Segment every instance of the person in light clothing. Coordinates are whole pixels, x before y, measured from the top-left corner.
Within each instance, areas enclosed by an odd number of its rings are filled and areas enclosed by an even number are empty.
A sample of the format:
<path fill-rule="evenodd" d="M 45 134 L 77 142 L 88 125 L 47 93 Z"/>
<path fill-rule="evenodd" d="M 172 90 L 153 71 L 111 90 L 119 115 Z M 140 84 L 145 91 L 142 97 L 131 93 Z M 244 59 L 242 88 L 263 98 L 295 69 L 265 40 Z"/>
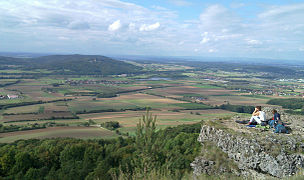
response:
<path fill-rule="evenodd" d="M 252 116 L 249 122 L 249 125 L 261 124 L 262 122 L 266 121 L 266 116 L 265 112 L 261 110 L 261 106 L 256 106 L 254 112 L 253 111 Z"/>

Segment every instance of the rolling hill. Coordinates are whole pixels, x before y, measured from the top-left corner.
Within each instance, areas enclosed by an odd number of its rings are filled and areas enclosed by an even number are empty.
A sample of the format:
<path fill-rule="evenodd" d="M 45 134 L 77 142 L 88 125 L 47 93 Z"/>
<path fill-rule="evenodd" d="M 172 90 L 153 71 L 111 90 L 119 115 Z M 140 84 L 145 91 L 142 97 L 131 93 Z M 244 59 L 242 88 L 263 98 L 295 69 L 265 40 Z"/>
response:
<path fill-rule="evenodd" d="M 0 57 L 0 62 L 3 70 L 4 66 L 5 67 L 9 68 L 8 65 L 15 65 L 14 68 L 24 69 L 28 70 L 37 69 L 48 69 L 60 74 L 69 74 L 92 75 L 107 75 L 127 73 L 133 73 L 139 71 L 140 67 L 135 66 L 131 64 L 121 61 L 115 60 L 111 58 L 103 56 L 97 55 L 80 55 L 76 54 L 74 55 L 55 55 L 45 56 L 33 58 L 18 58 L 4 57 Z"/>

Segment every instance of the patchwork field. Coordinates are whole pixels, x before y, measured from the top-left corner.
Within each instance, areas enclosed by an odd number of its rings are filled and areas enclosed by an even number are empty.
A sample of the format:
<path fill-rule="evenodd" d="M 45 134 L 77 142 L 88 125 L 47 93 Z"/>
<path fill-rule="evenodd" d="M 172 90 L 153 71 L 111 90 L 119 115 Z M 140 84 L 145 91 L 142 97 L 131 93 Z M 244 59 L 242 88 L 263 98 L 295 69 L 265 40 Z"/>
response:
<path fill-rule="evenodd" d="M 3 79 L 0 83 L 0 108 L 0 123 L 3 129 L 14 125 L 21 126 L 49 123 L 62 123 L 69 127 L 49 127 L 45 129 L 12 132 L 8 133 L 0 133 L 0 142 L 9 142 L 24 138 L 72 137 L 79 138 L 106 138 L 130 135 L 134 136 L 136 125 L 147 107 L 151 108 L 152 113 L 157 116 L 157 128 L 162 128 L 184 124 L 189 124 L 205 120 L 220 118 L 227 118 L 236 115 L 238 111 L 229 108 L 234 112 L 218 109 L 221 105 L 226 104 L 244 106 L 266 105 L 267 101 L 273 98 L 295 98 L 301 95 L 304 91 L 302 84 L 293 82 L 279 82 L 275 84 L 270 80 L 256 77 L 249 73 L 234 72 L 235 70 L 228 72 L 214 68 L 208 69 L 197 69 L 193 67 L 182 65 L 150 63 L 146 63 L 133 63 L 140 66 L 145 70 L 141 73 L 103 76 L 95 75 L 59 75 L 43 70 L 31 71 L 19 70 L 1 71 L 5 73 L 15 73 L 0 75 Z M 111 131 L 91 126 L 97 126 L 108 121 L 117 121 L 121 126 L 117 129 Z M 9 99 L 5 95 L 17 95 L 19 98 Z M 29 78 L 31 74 L 42 76 Z M 259 76 L 265 76 L 261 72 Z M 13 79 L 7 79 L 10 75 Z M 279 95 L 277 89 L 281 91 Z M 61 100 L 56 102 L 53 100 Z"/>
<path fill-rule="evenodd" d="M 3 143 L 12 142 L 19 139 L 33 139 L 31 138 L 37 139 L 48 138 L 69 137 L 73 138 L 92 139 L 108 138 L 119 137 L 113 132 L 102 128 L 96 127 L 50 127 L 50 128 L 34 130 L 20 131 L 16 132 L 4 133 L 0 133 L 0 143 Z"/>
<path fill-rule="evenodd" d="M 183 124 L 189 124 L 197 122 L 204 120 L 216 118 L 230 117 L 235 115 L 235 113 L 228 111 L 217 109 L 212 109 L 208 110 L 182 110 L 179 112 L 173 112 L 162 110 L 164 111 L 150 111 L 157 116 L 157 125 L 160 127 L 175 126 Z M 86 120 L 92 120 L 99 124 L 110 121 L 115 121 L 119 122 L 122 127 L 120 128 L 122 132 L 129 132 L 134 133 L 137 124 L 139 120 L 145 112 L 143 111 L 127 111 L 125 112 L 110 112 L 102 113 L 86 114 L 80 115 L 80 118 Z"/>

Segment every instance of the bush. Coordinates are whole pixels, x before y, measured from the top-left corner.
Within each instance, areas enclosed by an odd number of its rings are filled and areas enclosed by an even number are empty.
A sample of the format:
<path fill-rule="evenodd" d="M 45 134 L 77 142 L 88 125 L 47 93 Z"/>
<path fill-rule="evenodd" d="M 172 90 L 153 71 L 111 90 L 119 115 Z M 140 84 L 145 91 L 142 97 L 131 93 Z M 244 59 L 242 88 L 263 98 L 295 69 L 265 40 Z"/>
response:
<path fill-rule="evenodd" d="M 283 108 L 295 110 L 296 109 L 302 109 L 304 105 L 304 99 L 302 98 L 290 98 L 286 99 L 272 99 L 267 102 L 267 104 L 275 105 L 279 105 L 283 107 Z"/>
<path fill-rule="evenodd" d="M 110 121 L 108 122 L 103 123 L 102 122 L 101 127 L 103 127 L 110 130 L 114 130 L 120 127 L 120 126 L 119 122 L 115 121 Z"/>
<path fill-rule="evenodd" d="M 227 110 L 234 112 L 241 113 L 247 113 L 251 114 L 254 110 L 255 108 L 254 106 L 250 106 L 236 105 L 227 104 L 223 104 L 217 107 L 220 109 Z"/>

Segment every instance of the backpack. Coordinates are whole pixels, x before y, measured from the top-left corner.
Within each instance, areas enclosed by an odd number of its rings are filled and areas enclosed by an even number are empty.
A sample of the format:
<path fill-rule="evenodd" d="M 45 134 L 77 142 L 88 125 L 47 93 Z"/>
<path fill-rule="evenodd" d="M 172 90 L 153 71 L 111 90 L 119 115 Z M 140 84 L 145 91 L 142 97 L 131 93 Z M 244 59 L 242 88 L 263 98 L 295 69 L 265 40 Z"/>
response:
<path fill-rule="evenodd" d="M 288 131 L 284 125 L 282 124 L 277 124 L 275 127 L 275 128 L 274 132 L 277 133 L 288 133 Z"/>

